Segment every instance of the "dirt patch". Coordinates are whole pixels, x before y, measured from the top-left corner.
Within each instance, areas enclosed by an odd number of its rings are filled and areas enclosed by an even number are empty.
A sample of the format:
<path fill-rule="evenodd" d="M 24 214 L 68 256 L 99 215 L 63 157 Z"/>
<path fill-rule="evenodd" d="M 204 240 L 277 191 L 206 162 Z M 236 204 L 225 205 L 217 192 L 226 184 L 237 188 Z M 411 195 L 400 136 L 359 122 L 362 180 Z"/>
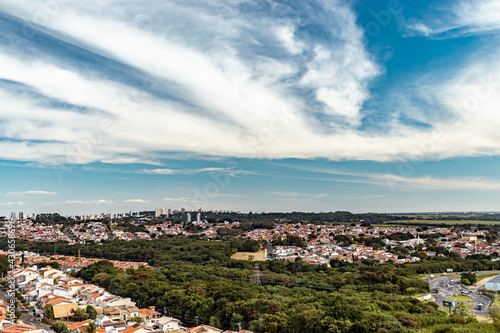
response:
<path fill-rule="evenodd" d="M 475 316 L 478 322 L 483 322 L 492 323 L 493 321 L 494 320 L 490 317 L 486 316 Z"/>
<path fill-rule="evenodd" d="M 257 252 L 238 252 L 231 256 L 231 259 L 240 260 L 250 260 L 253 256 L 253 261 L 263 261 L 267 260 L 266 256 L 265 255 L 265 250 L 260 250 Z"/>
<path fill-rule="evenodd" d="M 473 285 L 471 286 L 477 287 L 479 289 L 483 287 L 489 281 L 496 277 L 498 275 L 494 275 L 490 277 L 487 277 L 477 282 Z"/>

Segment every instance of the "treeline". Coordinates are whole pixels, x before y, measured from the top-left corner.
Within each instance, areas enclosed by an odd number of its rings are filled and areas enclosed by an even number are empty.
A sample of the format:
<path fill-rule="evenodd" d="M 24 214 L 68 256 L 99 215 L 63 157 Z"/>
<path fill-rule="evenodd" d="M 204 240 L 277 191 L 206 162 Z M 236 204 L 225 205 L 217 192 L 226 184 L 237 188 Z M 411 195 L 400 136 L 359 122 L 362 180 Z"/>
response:
<path fill-rule="evenodd" d="M 118 240 L 105 240 L 100 243 L 80 244 L 70 245 L 65 242 L 56 242 L 56 254 L 77 256 L 80 249 L 80 256 L 117 260 L 146 261 L 153 265 L 159 260 L 182 261 L 197 263 L 212 261 L 226 262 L 230 256 L 237 251 L 242 251 L 255 252 L 259 250 L 259 243 L 250 239 L 242 238 L 231 239 L 227 241 L 218 241 L 214 240 L 210 241 L 204 240 L 196 236 L 184 237 L 163 236 L 157 240 L 132 240 L 127 242 Z M 16 242 L 16 251 L 32 251 L 49 255 L 53 254 L 54 247 L 53 243 L 45 242 L 31 242 L 17 239 Z M 8 238 L 0 238 L 0 249 L 6 249 Z"/>
<path fill-rule="evenodd" d="M 302 286 L 292 287 L 281 284 L 270 284 L 256 285 L 248 282 L 247 277 L 252 274 L 252 270 L 247 268 L 231 269 L 206 265 L 194 267 L 190 265 L 183 264 L 167 267 L 162 267 L 160 271 L 142 268 L 136 270 L 130 269 L 125 272 L 116 269 L 109 262 L 103 261 L 87 267 L 79 272 L 78 276 L 107 288 L 110 292 L 134 299 L 142 306 L 154 305 L 168 314 L 180 319 L 187 325 L 195 325 L 196 321 L 227 329 L 235 329 L 239 324 L 255 332 L 312 332 L 316 333 L 332 332 L 382 332 L 401 333 L 418 331 L 423 332 L 494 332 L 493 325 L 477 323 L 471 316 L 462 313 L 450 315 L 440 310 L 432 303 L 423 303 L 409 297 L 398 297 L 385 292 L 356 292 L 356 286 L 346 283 L 339 291 L 321 290 Z M 372 283 L 372 278 L 389 273 L 395 266 L 384 266 L 370 273 L 370 277 L 361 279 L 356 283 L 360 285 Z M 318 280 L 334 272 L 327 271 L 309 272 L 309 276 L 319 275 Z M 233 275 L 235 280 L 217 278 L 221 274 Z M 283 274 L 293 279 L 293 274 Z M 389 280 L 384 282 L 391 285 Z M 450 329 L 459 328 L 459 331 Z M 347 274 L 360 274 L 352 272 Z"/>

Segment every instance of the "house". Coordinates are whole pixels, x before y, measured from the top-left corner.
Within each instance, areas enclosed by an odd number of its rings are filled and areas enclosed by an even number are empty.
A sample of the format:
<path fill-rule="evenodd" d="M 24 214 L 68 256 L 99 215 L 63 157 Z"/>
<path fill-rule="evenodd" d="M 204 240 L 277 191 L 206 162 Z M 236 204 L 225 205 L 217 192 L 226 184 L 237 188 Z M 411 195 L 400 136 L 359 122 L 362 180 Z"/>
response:
<path fill-rule="evenodd" d="M 60 285 L 68 285 L 79 284 L 83 284 L 83 280 L 81 279 L 70 277 L 72 278 L 67 278 L 65 279 L 63 278 L 59 280 Z"/>
<path fill-rule="evenodd" d="M 106 297 L 96 297 L 95 300 L 95 304 L 104 308 L 109 307 L 131 306 L 135 307 L 136 303 L 130 300 L 132 299 L 128 298 L 124 298 L 116 296 L 106 292 L 104 296 Z"/>
<path fill-rule="evenodd" d="M 135 324 L 130 326 L 124 331 L 121 333 L 150 333 L 153 331 L 139 324 Z"/>
<path fill-rule="evenodd" d="M 89 319 L 84 321 L 76 323 L 73 324 L 68 326 L 70 333 L 79 333 L 83 331 L 85 331 L 86 328 L 92 320 Z"/>
<path fill-rule="evenodd" d="M 135 317 L 139 317 L 139 310 L 137 307 L 128 305 L 126 306 L 121 306 L 117 307 L 118 311 L 120 311 L 122 321 L 123 320 L 129 320 L 134 318 Z"/>
<path fill-rule="evenodd" d="M 154 306 L 151 306 L 151 307 L 139 310 L 139 317 L 141 317 L 147 325 L 150 325 L 157 322 L 160 317 L 160 313 L 156 311 Z"/>
<path fill-rule="evenodd" d="M 106 323 L 108 323 L 112 322 L 112 320 L 104 314 L 103 315 L 102 313 L 97 316 L 95 321 L 96 325 L 100 326 Z"/>
<path fill-rule="evenodd" d="M 121 312 L 116 308 L 96 308 L 96 312 L 100 315 L 101 314 L 105 315 L 106 317 L 113 321 L 116 320 L 120 320 L 121 318 Z"/>
<path fill-rule="evenodd" d="M 54 278 L 61 277 L 66 277 L 65 273 L 64 273 L 61 271 L 50 267 L 50 266 L 46 266 L 48 267 L 41 269 L 41 273 L 43 276 L 44 277 L 50 277 Z"/>
<path fill-rule="evenodd" d="M 65 318 L 72 316 L 74 312 L 77 308 L 77 306 L 74 302 L 63 299 L 57 299 L 47 303 L 52 306 L 53 313 L 54 319 L 58 319 Z"/>
<path fill-rule="evenodd" d="M 33 326 L 31 326 L 23 324 L 17 324 L 3 329 L 2 332 L 5 333 L 20 333 L 31 332 L 35 330 Z"/>
<path fill-rule="evenodd" d="M 201 325 L 199 326 L 187 329 L 187 331 L 190 333 L 220 333 L 224 332 L 223 330 L 206 325 Z"/>
<path fill-rule="evenodd" d="M 160 318 L 159 318 L 157 322 L 156 323 L 160 329 L 162 329 L 163 332 L 167 332 L 173 330 L 182 328 L 181 327 L 181 321 L 177 319 L 171 317 L 167 317 L 165 316 Z"/>
<path fill-rule="evenodd" d="M 112 322 L 103 324 L 100 326 L 106 330 L 106 332 L 120 331 L 126 329 L 126 325 L 124 321 L 114 321 Z"/>

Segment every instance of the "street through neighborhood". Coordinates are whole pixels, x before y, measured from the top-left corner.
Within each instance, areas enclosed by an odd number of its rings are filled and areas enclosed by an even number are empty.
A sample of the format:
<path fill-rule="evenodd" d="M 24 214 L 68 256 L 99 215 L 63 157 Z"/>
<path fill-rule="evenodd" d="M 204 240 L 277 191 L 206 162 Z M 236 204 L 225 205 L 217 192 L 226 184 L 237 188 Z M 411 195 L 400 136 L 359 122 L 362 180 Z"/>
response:
<path fill-rule="evenodd" d="M 47 326 L 42 324 L 36 320 L 31 313 L 31 311 L 27 309 L 19 302 L 19 306 L 18 311 L 22 312 L 21 313 L 20 321 L 25 324 L 30 325 L 37 329 L 43 329 L 49 332 L 54 332 Z M 9 302 L 11 298 L 12 297 L 9 297 L 7 293 L 3 287 L 0 287 L 0 299 L 6 303 L 7 304 L 11 303 Z"/>

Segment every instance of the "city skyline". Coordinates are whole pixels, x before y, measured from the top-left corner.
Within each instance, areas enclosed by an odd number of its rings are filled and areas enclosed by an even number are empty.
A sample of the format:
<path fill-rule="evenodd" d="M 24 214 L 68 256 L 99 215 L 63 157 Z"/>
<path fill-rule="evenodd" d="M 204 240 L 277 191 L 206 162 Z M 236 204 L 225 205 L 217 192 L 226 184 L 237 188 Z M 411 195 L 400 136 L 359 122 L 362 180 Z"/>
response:
<path fill-rule="evenodd" d="M 244 211 L 323 211 L 382 212 L 499 211 L 500 191 L 500 146 L 498 105 L 500 101 L 500 4 L 493 0 L 478 2 L 469 0 L 451 1 L 308 1 L 292 4 L 281 1 L 93 1 L 81 3 L 54 0 L 45 2 L 0 0 L 0 216 L 14 212 L 60 213 L 64 215 L 153 210 L 158 207 Z"/>

